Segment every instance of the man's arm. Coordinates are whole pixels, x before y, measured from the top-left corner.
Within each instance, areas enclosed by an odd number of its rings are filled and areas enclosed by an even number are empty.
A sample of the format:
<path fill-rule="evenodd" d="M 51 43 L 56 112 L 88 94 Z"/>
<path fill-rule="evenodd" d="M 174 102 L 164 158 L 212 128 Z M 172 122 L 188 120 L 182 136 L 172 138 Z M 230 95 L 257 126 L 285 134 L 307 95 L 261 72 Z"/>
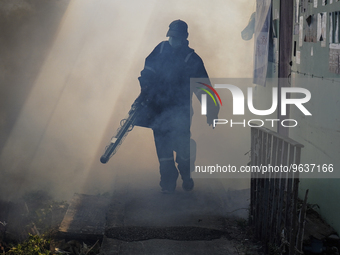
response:
<path fill-rule="evenodd" d="M 161 54 L 162 47 L 164 46 L 164 42 L 160 42 L 162 43 L 158 44 L 145 60 L 144 68 L 143 69 L 139 78 L 138 78 L 141 88 L 141 93 L 150 93 L 150 89 L 156 85 L 157 85 L 158 75 L 158 69 L 157 71 L 158 64 L 159 54 Z"/>
<path fill-rule="evenodd" d="M 217 97 L 212 90 L 201 84 L 195 84 L 193 88 L 193 91 L 196 96 L 202 105 L 201 98 L 202 100 L 202 94 L 206 94 L 205 90 L 200 89 L 201 87 L 209 91 L 214 98 L 215 100 L 212 99 L 210 95 L 207 95 L 207 122 L 209 126 L 213 125 L 213 121 L 214 119 L 218 119 L 218 115 L 220 108 Z M 207 72 L 201 59 L 196 53 L 193 57 L 194 65 L 194 73 L 191 78 L 204 78 L 204 83 L 210 86 L 212 86 L 209 80 L 209 78 Z"/>

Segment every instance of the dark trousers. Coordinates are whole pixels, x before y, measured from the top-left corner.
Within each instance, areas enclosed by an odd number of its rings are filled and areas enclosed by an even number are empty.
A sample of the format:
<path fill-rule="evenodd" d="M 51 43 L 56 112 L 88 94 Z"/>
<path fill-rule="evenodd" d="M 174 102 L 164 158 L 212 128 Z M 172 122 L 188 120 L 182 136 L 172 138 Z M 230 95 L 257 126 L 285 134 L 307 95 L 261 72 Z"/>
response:
<path fill-rule="evenodd" d="M 178 176 L 181 175 L 182 180 L 187 180 L 191 178 L 190 175 L 191 170 L 189 166 L 194 167 L 194 163 L 196 155 L 196 143 L 191 139 L 190 126 L 190 116 L 191 115 L 179 112 L 172 112 L 172 114 L 166 114 L 163 118 L 159 118 L 160 122 L 157 128 L 153 128 L 154 137 L 158 159 L 159 159 L 160 169 L 160 186 L 165 189 L 171 190 L 175 189 Z M 176 157 L 174 157 L 174 152 L 176 153 Z"/>

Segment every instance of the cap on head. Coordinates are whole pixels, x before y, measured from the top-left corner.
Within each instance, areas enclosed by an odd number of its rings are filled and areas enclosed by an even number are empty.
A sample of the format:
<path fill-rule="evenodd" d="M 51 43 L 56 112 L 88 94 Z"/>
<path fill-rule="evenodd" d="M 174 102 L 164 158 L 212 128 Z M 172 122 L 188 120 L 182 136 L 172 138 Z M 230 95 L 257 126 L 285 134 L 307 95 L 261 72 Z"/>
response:
<path fill-rule="evenodd" d="M 188 26 L 184 21 L 180 20 L 174 20 L 176 21 L 171 22 L 169 26 L 169 29 L 166 35 L 167 37 L 174 36 L 172 37 L 177 37 L 185 39 L 188 37 L 188 30 L 187 32 Z"/>

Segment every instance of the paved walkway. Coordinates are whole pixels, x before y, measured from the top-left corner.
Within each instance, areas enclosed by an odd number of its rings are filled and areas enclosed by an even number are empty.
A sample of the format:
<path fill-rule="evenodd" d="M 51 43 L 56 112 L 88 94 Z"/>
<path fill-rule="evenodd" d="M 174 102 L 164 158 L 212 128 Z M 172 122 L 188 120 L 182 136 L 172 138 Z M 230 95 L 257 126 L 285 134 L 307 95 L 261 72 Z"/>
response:
<path fill-rule="evenodd" d="M 249 190 L 227 191 L 217 179 L 196 179 L 194 191 L 190 192 L 183 191 L 181 187 L 181 180 L 178 180 L 178 186 L 175 194 L 162 194 L 158 185 L 159 177 L 157 173 L 143 173 L 143 175 L 135 176 L 120 174 L 117 178 L 112 199 L 107 216 L 106 229 L 102 247 L 102 254 L 109 255 L 118 254 L 122 255 L 133 254 L 158 255 L 183 254 L 215 254 L 234 255 L 239 254 L 236 249 L 225 224 L 226 218 L 243 216 L 247 217 L 247 209 L 249 202 Z"/>

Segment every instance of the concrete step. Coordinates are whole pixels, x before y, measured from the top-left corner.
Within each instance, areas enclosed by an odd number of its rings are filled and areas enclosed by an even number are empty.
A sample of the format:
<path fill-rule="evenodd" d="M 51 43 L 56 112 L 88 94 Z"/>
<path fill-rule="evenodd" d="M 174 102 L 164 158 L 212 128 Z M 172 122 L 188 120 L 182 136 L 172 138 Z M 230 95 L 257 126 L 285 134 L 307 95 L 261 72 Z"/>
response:
<path fill-rule="evenodd" d="M 234 255 L 239 254 L 234 246 L 225 223 L 227 217 L 236 217 L 240 208 L 246 216 L 249 202 L 249 190 L 237 191 L 226 191 L 218 180 L 210 179 L 195 179 L 195 189 L 191 193 L 181 190 L 181 180 L 178 180 L 178 186 L 174 194 L 162 194 L 158 185 L 158 174 L 143 174 L 136 176 L 121 175 L 117 177 L 117 181 L 107 216 L 107 225 L 101 251 L 103 255 L 120 254 L 199 254 L 215 254 Z"/>
<path fill-rule="evenodd" d="M 215 254 L 234 255 L 239 254 L 232 241 L 226 221 L 227 218 L 240 216 L 240 210 L 247 215 L 246 210 L 249 203 L 249 190 L 226 191 L 219 181 L 214 179 L 195 179 L 195 191 L 187 192 L 181 189 L 181 180 L 179 180 L 177 189 L 174 194 L 162 194 L 158 185 L 158 175 L 147 173 L 131 176 L 122 173 L 117 176 L 111 197 L 95 196 L 80 194 L 75 194 L 67 211 L 59 230 L 63 238 L 75 240 L 92 241 L 102 240 L 101 255 L 122 254 L 198 254 Z"/>
<path fill-rule="evenodd" d="M 232 242 L 226 238 L 221 238 L 208 241 L 181 241 L 165 239 L 152 239 L 143 241 L 127 242 L 114 239 L 107 238 L 105 237 L 102 244 L 101 255 L 174 255 L 178 254 L 185 255 L 205 255 L 209 254 L 220 255 L 239 255 L 237 249 Z"/>
<path fill-rule="evenodd" d="M 68 209 L 60 226 L 59 231 L 61 237 L 66 239 L 77 240 L 87 240 L 91 241 L 102 240 L 105 231 L 106 219 L 106 215 L 108 208 L 110 200 L 109 198 L 101 196 L 94 196 L 82 194 L 74 194 L 74 195 Z"/>
<path fill-rule="evenodd" d="M 164 239 L 185 241 L 204 240 L 208 240 L 206 241 L 222 238 L 220 237 L 230 238 L 228 232 L 209 228 L 196 227 L 188 226 L 179 226 L 175 227 L 117 227 L 105 230 L 105 236 L 113 239 L 120 240 L 128 242 L 136 241 L 140 241 L 154 239 Z"/>

